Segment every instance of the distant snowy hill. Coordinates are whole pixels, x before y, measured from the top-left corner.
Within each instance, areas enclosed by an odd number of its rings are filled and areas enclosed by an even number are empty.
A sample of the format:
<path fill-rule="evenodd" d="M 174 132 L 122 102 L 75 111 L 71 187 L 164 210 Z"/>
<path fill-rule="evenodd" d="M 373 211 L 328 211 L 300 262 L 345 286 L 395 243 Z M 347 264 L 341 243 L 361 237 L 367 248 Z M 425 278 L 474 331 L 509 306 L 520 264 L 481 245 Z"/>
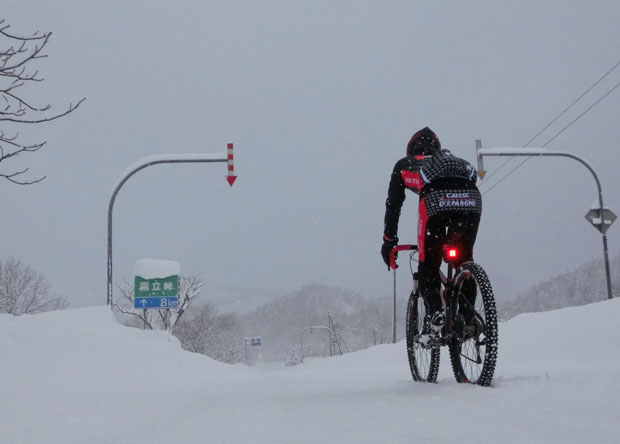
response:
<path fill-rule="evenodd" d="M 211 303 L 217 310 L 220 313 L 234 312 L 240 315 L 244 315 L 255 310 L 259 307 L 270 302 L 286 293 L 286 290 L 258 288 L 244 288 L 240 287 L 218 288 L 211 288 L 209 287 L 204 290 L 204 295 L 195 301 L 197 305 L 207 302 Z"/>
<path fill-rule="evenodd" d="M 330 317 L 333 323 L 333 329 L 341 340 L 340 349 L 353 351 L 373 345 L 392 341 L 391 301 L 368 300 L 351 291 L 336 287 L 315 284 L 304 286 L 299 290 L 285 295 L 263 305 L 241 319 L 247 336 L 261 336 L 263 340 L 263 356 L 267 359 L 286 360 L 291 354 L 291 350 L 300 346 L 299 329 L 306 329 L 312 326 L 328 326 Z M 304 354 L 308 356 L 329 354 L 329 334 L 327 329 L 304 330 Z"/>
<path fill-rule="evenodd" d="M 493 388 L 456 384 L 444 353 L 438 384 L 414 383 L 410 378 L 404 343 L 388 344 L 332 358 L 316 358 L 298 366 L 274 365 L 250 367 L 222 364 L 204 356 L 183 351 L 175 338 L 162 331 L 143 331 L 118 325 L 107 307 L 92 307 L 18 317 L 0 314 L 0 400 L 0 442 L 9 444 L 228 443 L 310 444 L 417 443 L 585 443 L 610 444 L 619 442 L 620 355 L 618 351 L 620 298 L 574 308 L 519 316 L 500 325 L 500 354 Z"/>
<path fill-rule="evenodd" d="M 526 293 L 511 302 L 504 302 L 498 299 L 498 308 L 501 319 L 509 319 L 519 314 L 537 312 L 582 305 L 607 299 L 607 292 L 605 270 L 602 258 L 585 263 L 575 269 L 553 277 L 550 279 L 535 285 Z M 610 260 L 612 294 L 616 297 L 620 297 L 620 254 Z"/>

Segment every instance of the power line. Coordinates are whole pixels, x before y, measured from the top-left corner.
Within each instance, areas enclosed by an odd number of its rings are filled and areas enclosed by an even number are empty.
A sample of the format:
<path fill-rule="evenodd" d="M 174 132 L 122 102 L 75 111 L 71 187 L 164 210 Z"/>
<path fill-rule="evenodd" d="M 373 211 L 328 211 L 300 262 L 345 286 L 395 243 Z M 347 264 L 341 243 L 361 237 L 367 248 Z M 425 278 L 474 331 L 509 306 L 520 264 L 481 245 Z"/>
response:
<path fill-rule="evenodd" d="M 597 105 L 605 98 L 609 95 L 616 89 L 620 86 L 620 81 L 615 86 L 608 91 L 600 98 L 589 107 L 576 118 L 572 121 L 560 131 L 556 134 L 544 144 L 541 146 L 544 147 L 548 145 L 548 144 L 562 133 L 571 126 L 593 108 Z"/>
<path fill-rule="evenodd" d="M 526 147 L 542 133 L 558 120 L 562 116 L 580 100 L 587 94 L 604 79 L 608 75 L 620 65 L 620 60 L 601 77 L 583 93 L 569 105 L 557 116 L 543 128 L 533 137 L 527 142 L 522 147 Z"/>
<path fill-rule="evenodd" d="M 514 168 L 511 170 L 503 177 L 490 188 L 483 192 L 482 195 L 486 194 L 502 182 L 507 178 L 515 171 L 520 167 L 526 162 L 532 158 L 530 157 L 526 157 L 525 159 Z M 514 156 L 509 159 L 510 160 L 514 158 Z"/>
<path fill-rule="evenodd" d="M 611 72 L 620 65 L 620 60 L 615 65 L 600 78 L 570 105 L 566 108 L 553 120 L 526 143 L 523 147 L 526 147 L 544 131 L 561 117 L 569 109 L 590 91 Z M 571 126 L 608 96 L 616 89 L 620 86 L 620 82 L 619 82 L 567 125 L 541 146 L 543 148 L 556 138 Z M 483 193 L 483 195 L 489 192 L 512 174 L 526 162 L 531 159 L 531 157 L 527 157 L 492 186 Z M 506 161 L 488 177 L 490 178 L 515 157 L 513 156 Z"/>
<path fill-rule="evenodd" d="M 497 173 L 508 163 L 513 159 L 514 159 L 514 155 L 503 162 L 499 167 L 486 177 L 487 180 L 483 185 L 490 182 L 487 182 Z"/>

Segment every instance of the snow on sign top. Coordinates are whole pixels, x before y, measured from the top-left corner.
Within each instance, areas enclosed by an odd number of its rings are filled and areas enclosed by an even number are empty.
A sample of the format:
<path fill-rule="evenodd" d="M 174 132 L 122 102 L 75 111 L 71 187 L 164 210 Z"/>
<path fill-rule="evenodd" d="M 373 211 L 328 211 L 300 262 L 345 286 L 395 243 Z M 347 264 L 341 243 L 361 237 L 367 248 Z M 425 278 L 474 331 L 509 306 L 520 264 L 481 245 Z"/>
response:
<path fill-rule="evenodd" d="M 181 269 L 180 263 L 174 261 L 157 259 L 138 259 L 134 265 L 134 275 L 147 280 L 158 278 L 163 278 L 174 275 L 180 275 Z"/>

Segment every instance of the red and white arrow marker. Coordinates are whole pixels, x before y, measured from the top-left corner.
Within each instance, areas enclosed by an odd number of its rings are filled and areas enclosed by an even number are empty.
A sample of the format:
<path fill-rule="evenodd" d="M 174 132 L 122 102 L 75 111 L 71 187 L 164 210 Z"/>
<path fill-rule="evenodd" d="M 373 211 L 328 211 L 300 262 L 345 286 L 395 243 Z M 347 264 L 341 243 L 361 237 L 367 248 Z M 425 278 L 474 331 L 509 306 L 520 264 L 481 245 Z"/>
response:
<path fill-rule="evenodd" d="M 237 177 L 234 173 L 234 164 L 233 149 L 233 145 L 232 143 L 228 143 L 227 153 L 228 155 L 228 174 L 227 178 L 226 178 L 230 185 L 232 187 Z"/>

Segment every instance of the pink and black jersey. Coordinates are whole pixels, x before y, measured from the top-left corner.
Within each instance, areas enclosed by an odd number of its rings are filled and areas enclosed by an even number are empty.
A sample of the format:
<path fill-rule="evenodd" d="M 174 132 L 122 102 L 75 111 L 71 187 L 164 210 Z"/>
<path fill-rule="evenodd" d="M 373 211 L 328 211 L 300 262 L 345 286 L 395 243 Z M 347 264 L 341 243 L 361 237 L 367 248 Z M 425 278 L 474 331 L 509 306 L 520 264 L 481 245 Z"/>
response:
<path fill-rule="evenodd" d="M 447 150 L 442 150 L 434 156 L 408 156 L 399 160 L 395 165 L 390 179 L 384 224 L 384 233 L 386 237 L 393 238 L 397 237 L 398 223 L 402 205 L 405 199 L 405 190 L 408 189 L 420 195 L 420 214 L 426 218 L 444 212 L 471 212 L 480 214 L 482 209 L 481 196 L 476 186 L 477 173 L 474 167 L 466 161 L 453 155 Z"/>

